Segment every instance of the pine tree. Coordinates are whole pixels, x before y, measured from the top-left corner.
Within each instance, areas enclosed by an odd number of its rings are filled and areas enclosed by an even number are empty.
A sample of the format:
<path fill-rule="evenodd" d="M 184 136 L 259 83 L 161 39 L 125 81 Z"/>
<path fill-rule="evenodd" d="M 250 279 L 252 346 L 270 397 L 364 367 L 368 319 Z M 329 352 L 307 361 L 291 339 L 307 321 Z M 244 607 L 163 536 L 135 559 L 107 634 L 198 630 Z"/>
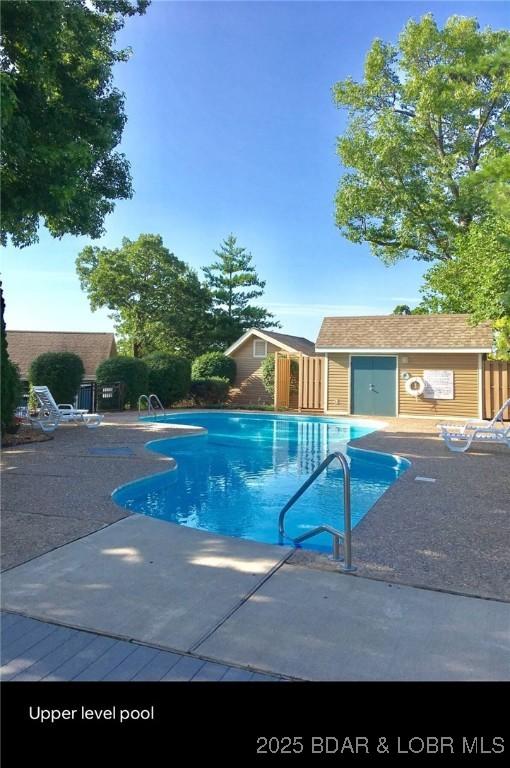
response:
<path fill-rule="evenodd" d="M 219 259 L 203 269 L 206 279 L 206 283 L 213 297 L 213 310 L 215 338 L 216 344 L 221 348 L 228 346 L 248 329 L 254 327 L 261 329 L 281 327 L 273 315 L 264 308 L 250 304 L 252 300 L 257 299 L 263 295 L 266 282 L 259 279 L 255 268 L 252 264 L 252 256 L 245 248 L 237 246 L 237 238 L 231 233 L 222 243 L 219 250 L 213 252 Z"/>

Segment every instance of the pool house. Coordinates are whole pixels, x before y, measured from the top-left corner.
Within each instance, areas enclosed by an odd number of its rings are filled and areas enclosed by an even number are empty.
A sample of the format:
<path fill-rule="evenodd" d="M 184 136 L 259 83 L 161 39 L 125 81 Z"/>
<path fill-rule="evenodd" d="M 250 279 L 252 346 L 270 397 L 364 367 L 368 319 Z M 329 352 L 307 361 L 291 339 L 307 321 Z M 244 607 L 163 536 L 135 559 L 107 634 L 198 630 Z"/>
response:
<path fill-rule="evenodd" d="M 334 317 L 324 318 L 315 346 L 315 355 L 299 359 L 298 410 L 340 415 L 387 417 L 442 418 L 490 418 L 510 395 L 510 364 L 488 360 L 493 346 L 493 336 L 490 322 L 472 326 L 468 315 L 443 314 L 439 315 L 409 315 Z M 288 390 L 290 355 L 277 352 L 275 405 L 279 408 L 291 407 Z"/>
<path fill-rule="evenodd" d="M 492 348 L 492 331 L 489 322 L 476 326 L 470 325 L 468 315 L 400 315 L 357 317 L 324 317 L 315 348 L 326 356 L 325 399 L 327 413 L 383 416 L 444 417 L 466 417 L 483 418 L 483 369 L 485 358 Z"/>

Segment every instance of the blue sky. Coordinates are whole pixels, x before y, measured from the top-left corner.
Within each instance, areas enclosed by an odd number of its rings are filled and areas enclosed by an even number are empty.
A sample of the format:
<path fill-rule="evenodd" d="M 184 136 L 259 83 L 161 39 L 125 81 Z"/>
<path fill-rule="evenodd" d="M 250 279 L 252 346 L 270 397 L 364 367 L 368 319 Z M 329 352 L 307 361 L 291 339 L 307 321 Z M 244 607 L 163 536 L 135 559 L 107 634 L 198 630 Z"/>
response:
<path fill-rule="evenodd" d="M 253 255 L 256 268 L 267 284 L 263 303 L 281 320 L 284 332 L 315 338 L 324 314 L 388 314 L 397 303 L 417 303 L 423 266 L 412 259 L 388 268 L 371 255 L 368 246 L 350 244 L 334 226 L 334 197 L 341 171 L 334 142 L 345 125 L 345 116 L 331 101 L 332 84 L 349 76 L 361 79 L 365 53 L 375 37 L 395 41 L 407 19 L 432 11 L 440 24 L 451 14 L 477 16 L 482 26 L 508 27 L 508 8 L 504 2 L 168 2 L 155 0 L 145 16 L 129 19 L 117 43 L 133 47 L 132 59 L 116 68 L 116 85 L 126 93 L 127 122 L 121 148 L 130 160 L 135 192 L 132 200 L 118 202 L 114 213 L 106 219 L 106 235 L 98 241 L 68 236 L 56 241 L 41 228 L 39 244 L 20 250 L 9 247 L 4 254 L 2 274 L 7 305 L 6 320 L 9 329 L 105 331 L 114 329 L 106 310 L 92 313 L 75 274 L 74 259 L 84 245 L 92 243 L 116 248 L 124 235 L 134 240 L 140 233 L 161 233 L 168 248 L 198 270 L 212 261 L 212 252 L 231 231 Z"/>

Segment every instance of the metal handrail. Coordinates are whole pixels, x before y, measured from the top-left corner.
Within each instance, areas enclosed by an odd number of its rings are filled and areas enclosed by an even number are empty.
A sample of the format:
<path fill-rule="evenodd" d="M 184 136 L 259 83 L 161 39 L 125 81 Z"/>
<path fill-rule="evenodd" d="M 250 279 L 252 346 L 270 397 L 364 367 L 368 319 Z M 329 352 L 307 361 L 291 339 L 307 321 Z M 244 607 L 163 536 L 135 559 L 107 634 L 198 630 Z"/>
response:
<path fill-rule="evenodd" d="M 141 395 L 138 400 L 138 408 L 139 418 L 141 415 L 141 405 L 143 401 L 147 401 L 147 409 L 148 413 L 150 413 L 151 407 L 149 397 L 146 395 Z"/>
<path fill-rule="evenodd" d="M 138 400 L 138 408 L 139 418 L 141 415 L 141 406 L 142 402 L 147 402 L 147 411 L 148 415 L 157 410 L 161 410 L 162 413 L 165 414 L 165 410 L 159 398 L 156 394 L 153 393 L 149 395 L 141 395 Z M 157 408 L 154 407 L 153 400 L 155 401 Z"/>
<path fill-rule="evenodd" d="M 161 410 L 164 414 L 165 410 L 159 398 L 155 393 L 149 395 L 149 406 L 151 406 L 152 410 L 155 411 L 156 409 L 152 403 L 153 399 L 154 399 L 157 405 L 157 408 Z"/>
<path fill-rule="evenodd" d="M 342 468 L 344 477 L 344 491 L 343 495 L 344 505 L 344 533 L 328 525 L 321 525 L 292 540 L 295 544 L 323 532 L 331 533 L 333 539 L 333 560 L 339 560 L 339 542 L 341 538 L 344 543 L 344 561 L 343 570 L 348 573 L 357 570 L 352 564 L 352 555 L 351 540 L 352 536 L 351 521 L 350 469 L 345 455 L 338 451 L 330 454 L 309 477 L 281 510 L 278 522 L 280 540 L 281 544 L 285 535 L 284 526 L 284 521 L 286 513 L 329 465 L 337 458 Z"/>

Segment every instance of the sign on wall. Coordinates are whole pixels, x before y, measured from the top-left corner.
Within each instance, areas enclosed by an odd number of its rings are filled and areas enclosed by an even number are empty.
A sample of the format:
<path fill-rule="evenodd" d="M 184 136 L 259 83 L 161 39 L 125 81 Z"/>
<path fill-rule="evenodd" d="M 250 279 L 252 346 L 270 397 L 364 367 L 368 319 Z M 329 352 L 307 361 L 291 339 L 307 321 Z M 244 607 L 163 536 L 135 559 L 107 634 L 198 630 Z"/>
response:
<path fill-rule="evenodd" d="M 425 386 L 423 393 L 423 397 L 429 399 L 454 399 L 454 374 L 453 370 L 424 370 L 423 377 Z"/>

